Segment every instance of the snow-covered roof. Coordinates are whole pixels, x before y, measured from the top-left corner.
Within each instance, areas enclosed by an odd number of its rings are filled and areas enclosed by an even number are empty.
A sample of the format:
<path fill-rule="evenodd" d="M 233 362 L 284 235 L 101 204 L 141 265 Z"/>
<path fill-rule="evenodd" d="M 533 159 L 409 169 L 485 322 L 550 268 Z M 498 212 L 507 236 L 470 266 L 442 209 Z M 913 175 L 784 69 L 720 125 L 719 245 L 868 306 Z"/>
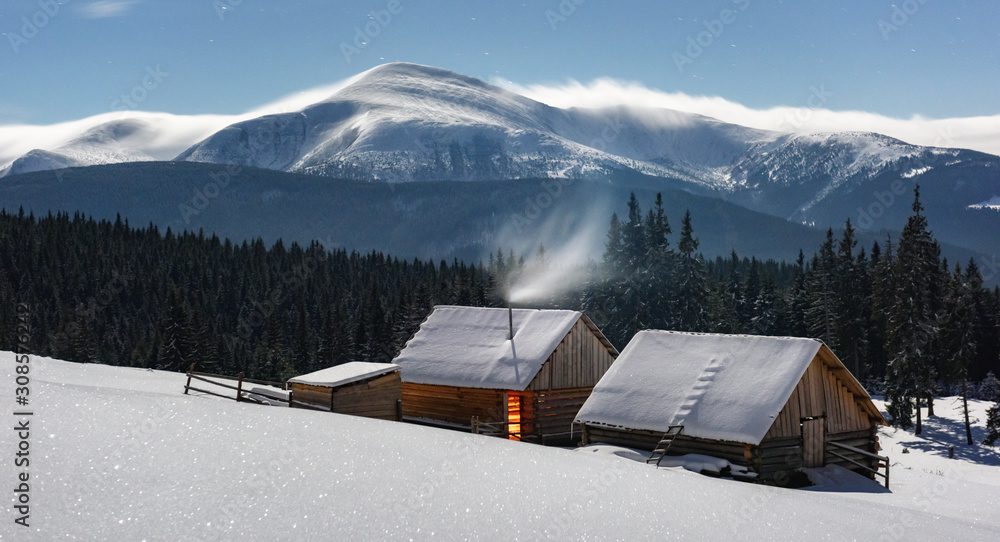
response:
<path fill-rule="evenodd" d="M 599 382 L 577 416 L 576 422 L 666 433 L 670 425 L 684 425 L 683 434 L 701 438 L 759 444 L 823 344 L 820 340 L 803 338 L 709 334 L 648 330 L 637 333 Z"/>
<path fill-rule="evenodd" d="M 324 387 L 336 387 L 399 370 L 401 366 L 391 363 L 350 362 L 331 367 L 289 379 L 288 382 Z"/>
<path fill-rule="evenodd" d="M 566 310 L 513 309 L 514 339 L 509 341 L 509 322 L 508 309 L 452 306 L 437 306 L 421 325 L 418 331 L 393 361 L 402 367 L 403 382 L 466 387 L 524 391 L 541 367 L 581 317 L 582 312 Z"/>

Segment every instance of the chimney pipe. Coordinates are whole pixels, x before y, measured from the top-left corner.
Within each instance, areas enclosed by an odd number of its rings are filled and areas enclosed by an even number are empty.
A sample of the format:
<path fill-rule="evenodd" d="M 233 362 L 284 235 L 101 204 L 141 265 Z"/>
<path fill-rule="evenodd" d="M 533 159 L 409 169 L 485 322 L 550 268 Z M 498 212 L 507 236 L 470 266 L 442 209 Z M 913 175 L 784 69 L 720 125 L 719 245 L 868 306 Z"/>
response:
<path fill-rule="evenodd" d="M 512 342 L 514 333 L 513 327 L 512 310 L 512 309 L 510 304 L 508 301 L 509 330 L 509 338 Z"/>

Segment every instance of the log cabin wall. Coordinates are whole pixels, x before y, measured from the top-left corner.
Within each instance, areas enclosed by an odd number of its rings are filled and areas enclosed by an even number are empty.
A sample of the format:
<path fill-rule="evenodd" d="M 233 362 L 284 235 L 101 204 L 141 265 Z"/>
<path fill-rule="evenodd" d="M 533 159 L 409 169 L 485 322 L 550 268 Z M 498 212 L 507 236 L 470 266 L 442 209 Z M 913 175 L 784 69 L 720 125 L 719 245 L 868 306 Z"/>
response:
<path fill-rule="evenodd" d="M 399 412 L 397 408 L 397 403 L 401 398 L 401 374 L 397 371 L 364 382 L 333 388 L 333 412 L 394 421 L 399 421 Z"/>
<path fill-rule="evenodd" d="M 758 473 L 762 481 L 773 480 L 774 476 L 779 473 L 792 471 L 803 466 L 803 454 L 801 437 L 783 437 L 766 439 L 758 446 L 751 447 L 751 457 L 749 465 L 753 471 Z"/>
<path fill-rule="evenodd" d="M 643 430 L 632 430 L 592 425 L 586 425 L 581 431 L 586 431 L 586 444 L 603 443 L 637 449 L 644 451 L 653 451 L 664 434 Z"/>
<path fill-rule="evenodd" d="M 617 353 L 607 340 L 598 335 L 597 328 L 582 315 L 548 359 L 528 386 L 527 390 L 536 391 L 575 388 L 593 388 L 615 360 Z"/>
<path fill-rule="evenodd" d="M 506 395 L 503 390 L 472 388 L 464 388 L 402 382 L 403 415 L 407 417 L 416 417 L 442 421 L 466 426 L 470 425 L 473 415 L 485 422 L 506 422 Z"/>
<path fill-rule="evenodd" d="M 294 403 L 307 403 L 315 407 L 337 413 L 396 421 L 399 420 L 397 404 L 401 397 L 401 374 L 397 371 L 387 375 L 383 375 L 333 388 L 292 382 L 291 386 L 293 401 L 292 408 L 308 408 Z"/>
<path fill-rule="evenodd" d="M 291 387 L 292 397 L 294 401 L 291 406 L 296 409 L 300 407 L 294 403 L 307 403 L 315 407 L 329 410 L 331 403 L 331 395 L 332 389 L 328 387 L 319 386 L 297 383 L 291 383 Z"/>
<path fill-rule="evenodd" d="M 753 447 L 747 444 L 734 442 L 695 438 L 681 434 L 674 439 L 670 447 L 670 455 L 702 454 L 727 460 L 736 465 L 751 466 Z M 587 444 L 602 443 L 632 448 L 643 451 L 651 451 L 655 448 L 662 437 L 663 433 L 644 430 L 632 430 L 592 425 L 586 425 Z"/>

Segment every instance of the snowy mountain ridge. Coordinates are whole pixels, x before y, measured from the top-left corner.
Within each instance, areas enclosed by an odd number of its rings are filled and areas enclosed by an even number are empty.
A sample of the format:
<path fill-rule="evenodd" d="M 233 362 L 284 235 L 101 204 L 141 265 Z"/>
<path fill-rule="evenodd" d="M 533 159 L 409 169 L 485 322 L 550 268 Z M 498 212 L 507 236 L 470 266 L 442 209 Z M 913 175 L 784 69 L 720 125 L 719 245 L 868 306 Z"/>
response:
<path fill-rule="evenodd" d="M 862 133 L 800 135 L 752 129 L 698 115 L 664 109 L 613 107 L 599 109 L 555 108 L 470 77 L 442 69 L 406 63 L 380 65 L 356 76 L 330 97 L 298 111 L 269 115 L 236 123 L 218 131 L 179 154 L 177 160 L 246 165 L 291 172 L 402 182 L 414 180 L 466 180 L 537 177 L 599 177 L 612 170 L 627 169 L 658 177 L 676 178 L 703 188 L 726 191 L 758 187 L 762 171 L 773 184 L 790 184 L 817 173 L 829 176 L 834 187 L 867 171 L 878 171 L 900 159 L 918 156 L 924 149 L 876 134 Z M 138 148 L 143 138 L 155 137 L 156 122 L 132 120 L 109 123 L 93 129 L 69 143 L 46 153 L 32 151 L 5 167 L 3 175 L 48 168 L 155 159 Z M 832 152 L 825 160 L 814 160 L 813 152 Z"/>
<path fill-rule="evenodd" d="M 968 225 L 966 213 L 994 195 L 1000 182 L 1000 157 L 968 150 L 918 146 L 876 133 L 856 132 L 810 134 L 786 133 L 749 128 L 690 113 L 642 107 L 556 108 L 471 77 L 438 68 L 404 63 L 377 66 L 348 80 L 325 98 L 292 111 L 245 117 L 220 129 L 209 118 L 178 136 L 176 119 L 151 114 L 102 124 L 55 148 L 31 150 L 0 170 L 0 176 L 46 169 L 155 159 L 246 166 L 316 176 L 396 183 L 419 181 L 474 181 L 552 178 L 567 178 L 626 183 L 631 187 L 669 187 L 716 198 L 800 224 L 839 227 L 849 218 L 863 229 L 899 229 L 910 206 L 892 205 L 919 183 L 934 193 L 927 206 L 944 239 L 991 255 L 998 241 L 984 232 L 995 231 L 993 215 L 977 217 L 975 227 Z M 895 183 L 905 180 L 905 191 Z"/>

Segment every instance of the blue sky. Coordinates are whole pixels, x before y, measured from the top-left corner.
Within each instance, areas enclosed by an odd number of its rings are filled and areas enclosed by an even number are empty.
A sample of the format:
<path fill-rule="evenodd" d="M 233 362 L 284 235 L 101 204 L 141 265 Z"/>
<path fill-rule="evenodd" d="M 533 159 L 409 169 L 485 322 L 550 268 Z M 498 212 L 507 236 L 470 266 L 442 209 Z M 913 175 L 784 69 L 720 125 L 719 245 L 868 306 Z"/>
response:
<path fill-rule="evenodd" d="M 861 0 L 768 2 L 757 0 L 611 2 L 599 0 L 545 0 L 536 2 L 383 0 L 342 2 L 303 0 L 212 0 L 62 1 L 57 11 L 45 0 L 2 0 L 0 18 L 0 124 L 46 124 L 76 119 L 114 110 L 118 98 L 147 83 L 135 110 L 186 114 L 237 114 L 302 90 L 333 83 L 381 63 L 398 60 L 434 65 L 495 82 L 508 81 L 524 87 L 565 85 L 570 79 L 586 84 L 601 77 L 671 93 L 718 97 L 750 108 L 803 107 L 816 87 L 831 93 L 822 106 L 833 111 L 863 111 L 899 119 L 919 115 L 936 118 L 1000 115 L 1000 2 L 948 0 L 896 1 Z M 343 52 L 367 26 L 374 31 L 348 56 Z M 160 74 L 153 89 L 147 76 L 152 72 Z"/>

